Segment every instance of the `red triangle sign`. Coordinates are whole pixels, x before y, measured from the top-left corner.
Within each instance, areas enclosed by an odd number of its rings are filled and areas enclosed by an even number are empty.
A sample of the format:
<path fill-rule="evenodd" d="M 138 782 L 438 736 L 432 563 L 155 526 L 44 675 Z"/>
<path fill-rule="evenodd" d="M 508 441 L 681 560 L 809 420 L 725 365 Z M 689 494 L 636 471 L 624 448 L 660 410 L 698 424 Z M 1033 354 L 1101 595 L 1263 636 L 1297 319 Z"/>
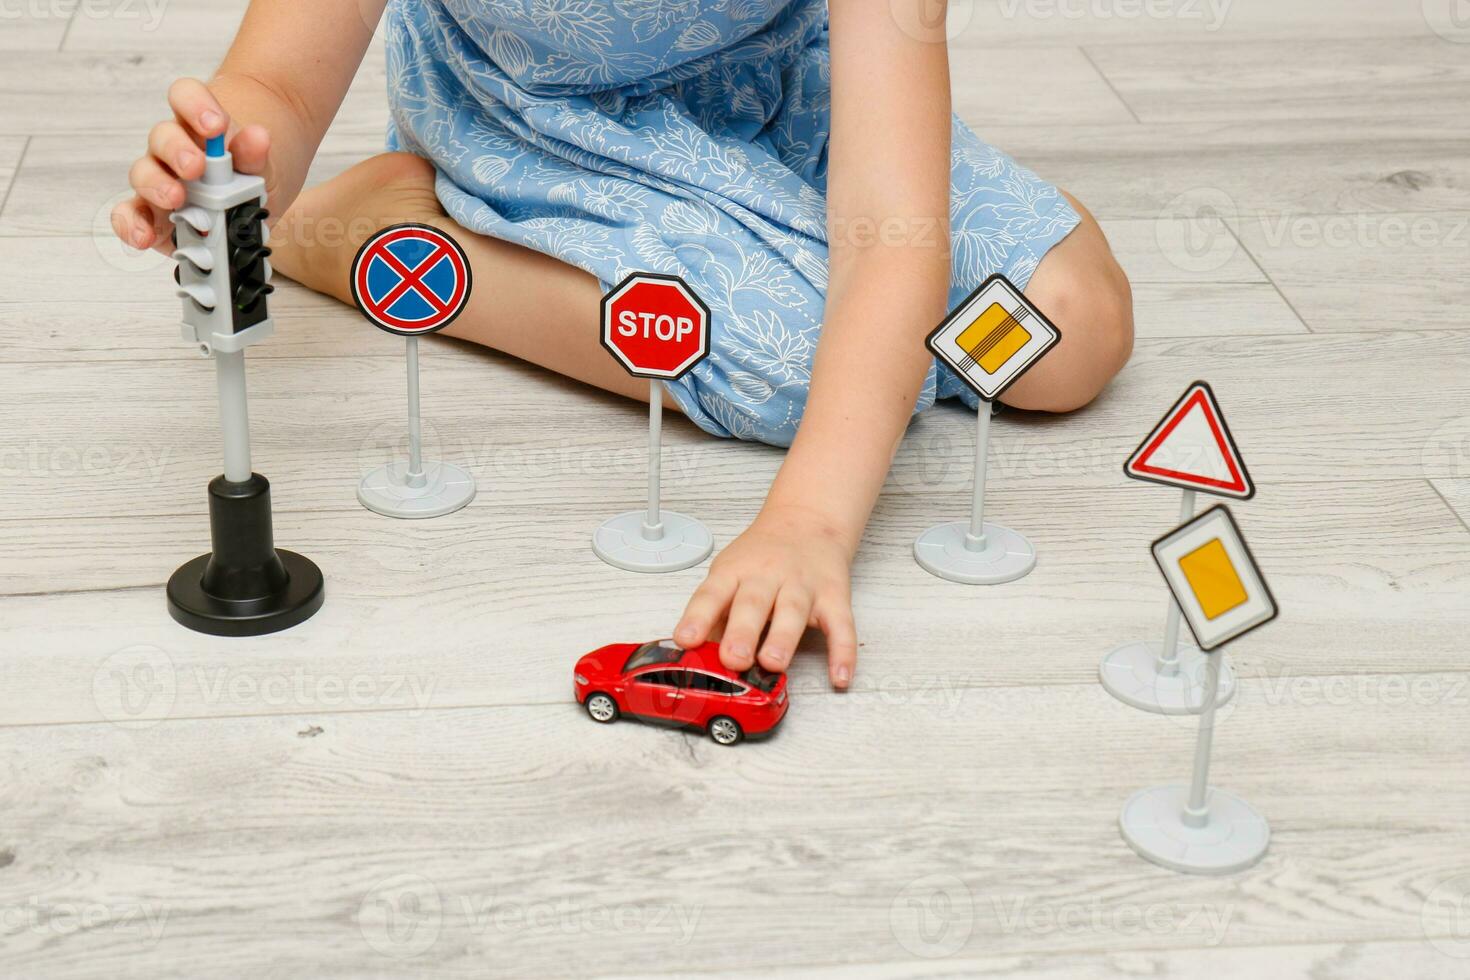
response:
<path fill-rule="evenodd" d="M 1211 389 L 1205 381 L 1195 381 L 1151 432 L 1124 466 L 1125 475 L 1136 479 L 1241 499 L 1249 499 L 1255 494 L 1255 488 Z"/>

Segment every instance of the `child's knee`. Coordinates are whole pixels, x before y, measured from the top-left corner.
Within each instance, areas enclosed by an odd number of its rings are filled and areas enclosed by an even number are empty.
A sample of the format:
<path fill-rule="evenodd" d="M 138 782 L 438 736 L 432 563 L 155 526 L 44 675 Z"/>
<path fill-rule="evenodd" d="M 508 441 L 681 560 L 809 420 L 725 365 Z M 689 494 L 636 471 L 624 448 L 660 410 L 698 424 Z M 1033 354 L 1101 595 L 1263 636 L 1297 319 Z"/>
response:
<path fill-rule="evenodd" d="M 1045 257 L 1026 289 L 1027 296 L 1054 322 L 1064 335 L 1061 343 L 1005 400 L 1021 408 L 1057 412 L 1073 411 L 1091 402 L 1126 363 L 1133 349 L 1134 325 L 1131 286 L 1092 216 L 1078 205 L 1083 223 Z"/>

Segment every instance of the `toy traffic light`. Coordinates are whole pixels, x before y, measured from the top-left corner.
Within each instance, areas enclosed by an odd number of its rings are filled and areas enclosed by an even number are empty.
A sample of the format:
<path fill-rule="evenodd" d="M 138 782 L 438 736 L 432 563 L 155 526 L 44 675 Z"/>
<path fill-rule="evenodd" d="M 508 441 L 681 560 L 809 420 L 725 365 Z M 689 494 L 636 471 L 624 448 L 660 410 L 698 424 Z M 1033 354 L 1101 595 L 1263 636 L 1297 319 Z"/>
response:
<path fill-rule="evenodd" d="M 206 170 L 202 180 L 187 183 L 187 205 L 173 213 L 176 278 L 183 305 L 183 337 L 216 361 L 225 471 L 208 486 L 212 551 L 182 565 L 167 582 L 168 609 L 175 620 L 192 630 L 219 635 L 257 635 L 287 628 L 309 618 L 323 604 L 323 576 L 313 562 L 295 553 L 274 548 L 268 480 L 252 471 L 243 348 L 268 338 L 274 330 L 266 297 L 272 291 L 266 234 L 265 186 L 262 178 L 236 173 L 222 136 L 208 142 Z"/>

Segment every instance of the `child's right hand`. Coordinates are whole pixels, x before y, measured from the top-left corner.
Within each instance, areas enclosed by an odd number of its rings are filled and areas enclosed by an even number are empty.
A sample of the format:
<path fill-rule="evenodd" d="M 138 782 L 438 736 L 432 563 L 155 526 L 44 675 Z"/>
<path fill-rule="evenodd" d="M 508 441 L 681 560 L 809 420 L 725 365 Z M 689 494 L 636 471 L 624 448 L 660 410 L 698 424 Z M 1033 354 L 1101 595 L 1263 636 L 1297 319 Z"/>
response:
<path fill-rule="evenodd" d="M 230 131 L 229 116 L 205 84 L 195 79 L 179 79 L 169 88 L 168 101 L 176 117 L 159 123 L 149 133 L 147 152 L 133 163 L 128 178 L 136 196 L 116 206 L 111 217 L 113 230 L 122 241 L 140 250 L 154 248 L 166 254 L 172 251 L 170 213 L 184 204 L 186 193 L 183 182 L 200 178 L 205 169 L 204 140 Z M 270 139 L 266 128 L 252 124 L 235 131 L 228 143 L 237 172 L 265 176 L 270 194 L 272 182 L 269 161 Z M 279 215 L 287 202 L 272 201 Z"/>

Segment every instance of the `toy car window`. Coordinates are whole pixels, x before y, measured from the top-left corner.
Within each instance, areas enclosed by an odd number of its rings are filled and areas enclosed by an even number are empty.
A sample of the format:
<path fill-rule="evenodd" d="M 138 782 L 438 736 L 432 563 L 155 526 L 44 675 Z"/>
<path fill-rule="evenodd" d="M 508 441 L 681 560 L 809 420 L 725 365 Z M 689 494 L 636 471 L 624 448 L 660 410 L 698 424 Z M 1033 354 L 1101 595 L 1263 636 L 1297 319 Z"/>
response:
<path fill-rule="evenodd" d="M 644 643 L 635 650 L 623 667 L 624 672 L 650 665 L 678 662 L 684 651 L 666 640 Z"/>
<path fill-rule="evenodd" d="M 744 681 L 766 693 L 772 691 L 778 682 L 780 675 L 766 672 L 757 665 L 748 670 L 741 676 Z"/>
<path fill-rule="evenodd" d="M 738 685 L 718 677 L 699 671 L 689 671 L 689 685 L 691 690 L 704 691 L 728 695 L 740 693 L 743 689 Z"/>
<path fill-rule="evenodd" d="M 646 684 L 658 686 L 677 687 L 681 686 L 679 679 L 680 671 L 652 671 L 633 678 L 634 683 Z"/>

